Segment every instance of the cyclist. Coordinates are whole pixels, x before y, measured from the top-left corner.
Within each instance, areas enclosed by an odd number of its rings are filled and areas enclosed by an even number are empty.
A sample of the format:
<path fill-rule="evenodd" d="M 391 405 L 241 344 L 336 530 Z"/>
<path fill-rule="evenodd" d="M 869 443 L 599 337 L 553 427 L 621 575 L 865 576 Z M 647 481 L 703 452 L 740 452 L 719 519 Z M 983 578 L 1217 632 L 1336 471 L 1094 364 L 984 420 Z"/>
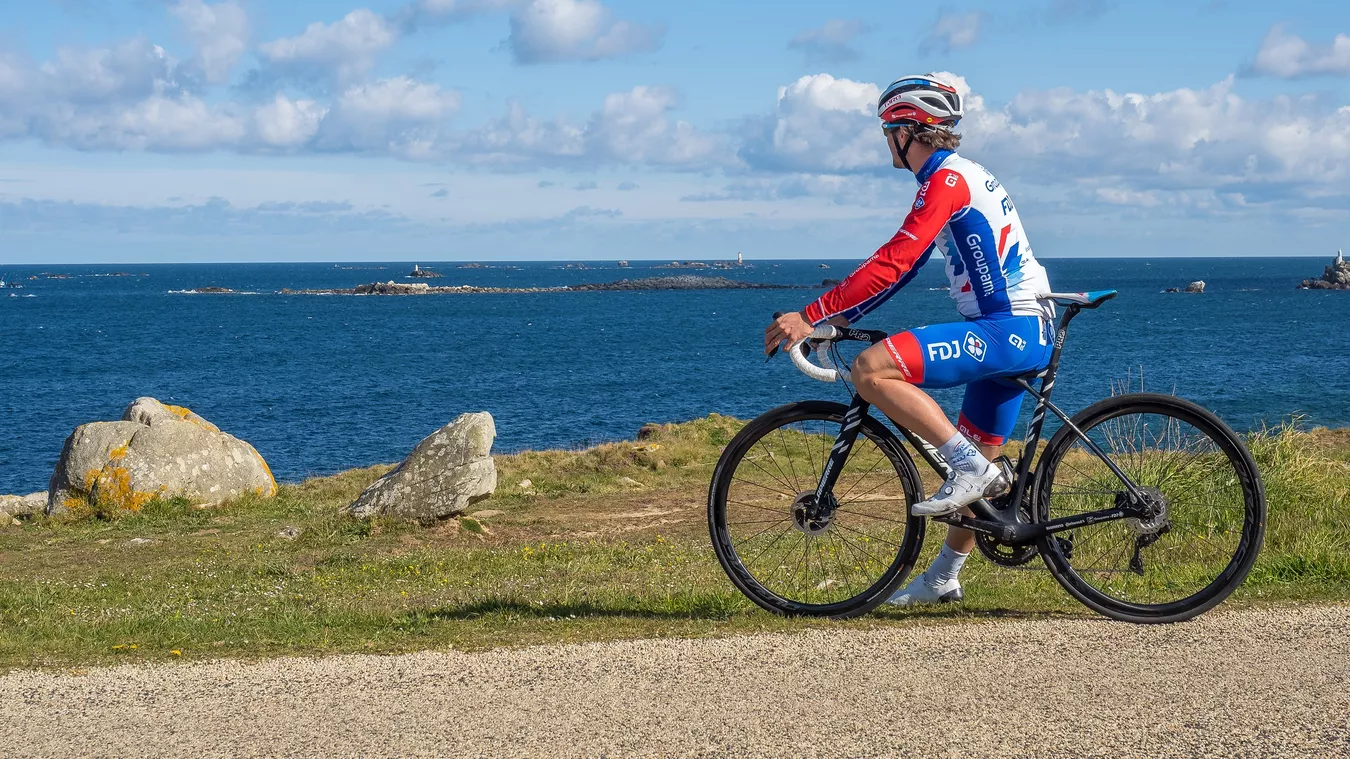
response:
<path fill-rule="evenodd" d="M 911 507 L 914 515 L 935 516 L 950 514 L 983 497 L 1005 493 L 1009 484 L 999 467 L 992 463 L 1016 421 L 1024 392 L 1005 378 L 1046 368 L 1052 350 L 1054 306 L 1040 297 L 1051 292 L 1044 269 L 1035 259 L 1016 210 L 1003 186 L 983 167 L 955 153 L 962 139 L 953 130 L 963 116 L 962 99 L 954 87 L 932 74 L 903 77 L 885 88 L 878 102 L 878 113 L 895 168 L 911 171 L 920 184 L 913 205 L 897 234 L 844 280 L 800 312 L 784 314 L 765 329 L 765 351 L 802 340 L 823 322 L 845 327 L 875 309 L 906 284 L 934 254 L 945 258 L 951 296 L 965 321 L 932 325 L 901 332 L 859 354 L 851 371 L 858 393 L 888 416 L 935 445 L 951 467 L 951 475 L 932 497 Z M 906 605 L 962 600 L 958 573 L 974 545 L 974 534 L 950 526 L 943 550 L 926 571 L 889 599 L 891 604 Z M 923 388 L 944 388 L 963 384 L 967 386 L 957 427 Z"/>

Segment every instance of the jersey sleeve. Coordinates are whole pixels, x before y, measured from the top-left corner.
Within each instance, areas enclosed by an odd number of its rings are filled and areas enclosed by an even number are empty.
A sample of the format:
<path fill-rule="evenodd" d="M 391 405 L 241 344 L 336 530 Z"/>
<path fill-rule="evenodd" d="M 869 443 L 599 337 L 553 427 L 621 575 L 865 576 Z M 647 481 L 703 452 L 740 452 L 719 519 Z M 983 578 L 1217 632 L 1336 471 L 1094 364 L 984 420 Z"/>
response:
<path fill-rule="evenodd" d="M 932 253 L 934 242 L 952 217 L 970 204 L 970 192 L 964 178 L 955 171 L 945 169 L 937 172 L 919 189 L 912 208 L 899 230 L 892 238 L 838 285 L 807 306 L 804 313 L 812 325 L 818 325 L 834 317 L 841 316 L 853 323 L 880 305 L 911 280 Z"/>

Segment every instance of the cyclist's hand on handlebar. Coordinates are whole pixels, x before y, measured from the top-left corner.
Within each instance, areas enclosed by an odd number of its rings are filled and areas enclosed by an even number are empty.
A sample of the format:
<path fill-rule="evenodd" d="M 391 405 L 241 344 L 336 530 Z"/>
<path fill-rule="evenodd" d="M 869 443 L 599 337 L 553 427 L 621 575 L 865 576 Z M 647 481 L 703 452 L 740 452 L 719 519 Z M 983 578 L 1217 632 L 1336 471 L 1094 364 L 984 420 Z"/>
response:
<path fill-rule="evenodd" d="M 800 312 L 790 312 L 778 317 L 766 328 L 765 335 L 764 351 L 766 355 L 772 355 L 783 342 L 794 344 L 806 338 L 813 332 L 813 328 Z"/>

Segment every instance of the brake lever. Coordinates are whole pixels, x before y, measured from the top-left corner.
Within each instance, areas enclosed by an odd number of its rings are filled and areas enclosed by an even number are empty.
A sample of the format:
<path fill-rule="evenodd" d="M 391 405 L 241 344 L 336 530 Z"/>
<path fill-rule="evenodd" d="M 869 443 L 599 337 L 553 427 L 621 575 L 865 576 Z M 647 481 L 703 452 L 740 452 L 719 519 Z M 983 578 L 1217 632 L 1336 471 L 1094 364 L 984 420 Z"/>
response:
<path fill-rule="evenodd" d="M 775 344 L 768 354 L 765 362 L 766 364 L 779 352 L 779 345 Z M 772 315 L 775 321 L 783 315 L 783 312 L 776 312 Z"/>

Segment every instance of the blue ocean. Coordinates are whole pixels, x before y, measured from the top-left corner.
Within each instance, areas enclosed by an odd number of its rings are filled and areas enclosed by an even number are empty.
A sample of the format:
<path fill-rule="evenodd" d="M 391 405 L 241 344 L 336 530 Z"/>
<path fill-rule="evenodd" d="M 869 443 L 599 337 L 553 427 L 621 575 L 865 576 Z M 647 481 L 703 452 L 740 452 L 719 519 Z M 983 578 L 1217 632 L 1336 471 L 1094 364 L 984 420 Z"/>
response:
<path fill-rule="evenodd" d="M 416 442 L 463 411 L 488 410 L 497 418 L 498 451 L 579 446 L 632 437 L 642 423 L 678 421 L 716 412 L 748 418 L 788 400 L 843 397 L 843 387 L 809 381 L 782 358 L 764 363 L 761 332 L 773 311 L 799 308 L 820 292 L 820 280 L 845 276 L 857 261 L 752 261 L 753 267 L 717 273 L 749 281 L 805 286 L 801 289 L 438 295 L 417 297 L 280 295 L 278 290 L 350 287 L 371 281 L 405 281 L 413 262 L 381 264 L 7 266 L 0 274 L 24 287 L 0 292 L 0 494 L 44 490 L 66 437 L 79 423 L 116 419 L 129 401 L 144 394 L 187 407 L 255 445 L 284 482 L 402 458 Z M 1071 411 L 1109 393 L 1114 380 L 1181 395 L 1217 410 L 1235 428 L 1251 428 L 1301 414 L 1309 425 L 1350 426 L 1350 292 L 1296 291 L 1298 281 L 1319 275 L 1328 259 L 1050 259 L 1043 261 L 1057 291 L 1118 288 L 1121 297 L 1079 317 L 1071 328 L 1055 400 Z M 599 282 L 669 273 L 650 262 L 585 264 L 584 271 L 558 262 L 489 264 L 487 269 L 421 262 L 445 274 L 433 283 L 523 287 Z M 931 266 L 863 325 L 891 331 L 957 318 L 940 266 Z M 1203 295 L 1162 294 L 1199 278 L 1209 285 Z M 937 393 L 954 416 L 960 389 Z M 221 286 L 244 294 L 190 294 L 182 291 Z"/>

